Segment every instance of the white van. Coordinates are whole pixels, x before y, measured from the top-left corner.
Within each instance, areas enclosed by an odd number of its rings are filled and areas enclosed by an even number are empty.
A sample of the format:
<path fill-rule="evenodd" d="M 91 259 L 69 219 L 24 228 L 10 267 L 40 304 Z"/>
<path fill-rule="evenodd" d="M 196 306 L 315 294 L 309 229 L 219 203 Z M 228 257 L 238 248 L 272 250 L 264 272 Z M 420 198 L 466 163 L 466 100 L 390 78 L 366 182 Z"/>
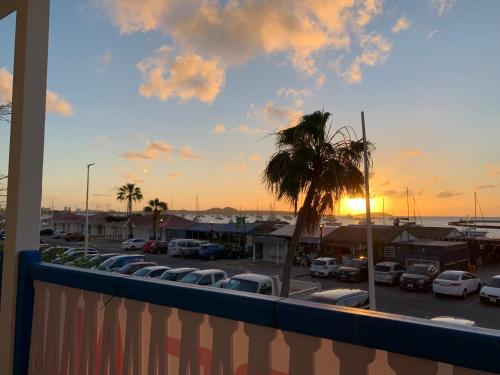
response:
<path fill-rule="evenodd" d="M 206 241 L 191 239 L 177 239 L 175 240 L 171 240 L 168 245 L 168 253 L 173 256 L 196 257 L 203 244 L 210 243 Z"/>

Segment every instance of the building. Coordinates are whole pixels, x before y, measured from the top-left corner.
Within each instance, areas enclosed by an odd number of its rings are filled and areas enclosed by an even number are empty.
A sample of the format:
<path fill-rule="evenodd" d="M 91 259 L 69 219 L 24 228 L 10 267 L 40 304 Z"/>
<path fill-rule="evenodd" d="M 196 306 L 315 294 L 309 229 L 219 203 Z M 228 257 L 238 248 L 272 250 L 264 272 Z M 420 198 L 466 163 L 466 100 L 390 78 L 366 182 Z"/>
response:
<path fill-rule="evenodd" d="M 366 240 L 367 230 L 365 225 L 349 225 L 342 226 L 324 237 L 325 252 L 330 255 L 340 258 L 345 255 L 353 257 L 366 256 Z M 400 242 L 416 240 L 417 238 L 409 232 L 408 228 L 391 226 L 373 225 L 372 230 L 373 246 L 375 259 L 382 259 L 384 256 L 384 250 L 387 246 L 390 248 L 392 244 Z"/>
<path fill-rule="evenodd" d="M 405 227 L 409 233 L 419 239 L 424 240 L 438 240 L 436 241 L 445 240 L 459 240 L 464 238 L 464 235 L 460 231 L 455 228 L 451 227 L 438 227 L 420 226 L 416 225 L 414 226 L 409 226 Z"/>

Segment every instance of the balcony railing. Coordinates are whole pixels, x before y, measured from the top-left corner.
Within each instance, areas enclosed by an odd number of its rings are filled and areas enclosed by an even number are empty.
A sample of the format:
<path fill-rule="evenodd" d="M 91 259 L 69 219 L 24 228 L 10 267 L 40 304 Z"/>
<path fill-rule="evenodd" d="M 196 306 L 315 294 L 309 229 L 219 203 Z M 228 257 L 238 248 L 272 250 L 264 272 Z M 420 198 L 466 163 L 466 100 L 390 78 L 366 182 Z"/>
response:
<path fill-rule="evenodd" d="M 23 252 L 20 258 L 17 309 L 19 323 L 16 327 L 16 360 L 21 364 L 19 373 L 40 374 L 235 374 L 301 375 L 310 374 L 479 374 L 485 372 L 500 373 L 500 334 L 489 329 L 452 327 L 424 320 L 368 311 L 322 305 L 301 301 L 215 289 L 86 270 L 40 262 L 38 252 Z"/>

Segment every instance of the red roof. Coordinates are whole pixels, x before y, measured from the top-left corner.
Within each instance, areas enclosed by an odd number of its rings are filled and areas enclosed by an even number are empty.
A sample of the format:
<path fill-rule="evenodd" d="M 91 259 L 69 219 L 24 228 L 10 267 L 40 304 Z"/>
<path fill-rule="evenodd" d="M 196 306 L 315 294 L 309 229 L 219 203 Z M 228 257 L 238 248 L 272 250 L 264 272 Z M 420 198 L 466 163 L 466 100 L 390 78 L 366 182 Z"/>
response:
<path fill-rule="evenodd" d="M 54 213 L 52 219 L 53 223 L 82 223 L 82 225 L 85 221 L 85 216 L 82 215 L 78 215 L 70 212 L 62 212 L 60 213 Z"/>
<path fill-rule="evenodd" d="M 193 221 L 184 218 L 176 215 L 168 214 L 169 215 L 164 215 L 163 221 L 162 228 L 167 229 L 181 229 L 185 228 L 193 223 Z"/>

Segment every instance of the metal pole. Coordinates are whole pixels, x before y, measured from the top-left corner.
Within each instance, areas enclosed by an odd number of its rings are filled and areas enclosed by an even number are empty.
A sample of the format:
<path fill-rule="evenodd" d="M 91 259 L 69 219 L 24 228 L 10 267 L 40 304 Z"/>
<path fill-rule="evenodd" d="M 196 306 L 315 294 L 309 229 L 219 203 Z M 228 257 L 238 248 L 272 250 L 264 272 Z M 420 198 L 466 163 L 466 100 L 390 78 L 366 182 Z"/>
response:
<path fill-rule="evenodd" d="M 88 246 L 89 230 L 89 222 L 88 211 L 89 191 L 89 171 L 91 166 L 95 165 L 95 163 L 91 163 L 87 165 L 87 179 L 86 200 L 86 215 L 85 236 L 85 246 L 84 244 L 85 255 L 87 255 Z"/>
<path fill-rule="evenodd" d="M 368 260 L 368 282 L 369 290 L 370 310 L 376 310 L 374 275 L 374 259 L 372 237 L 371 215 L 369 183 L 369 168 L 368 151 L 366 137 L 365 125 L 364 112 L 361 112 L 363 141 L 364 147 L 364 171 L 365 189 L 366 211 L 367 244 Z"/>

